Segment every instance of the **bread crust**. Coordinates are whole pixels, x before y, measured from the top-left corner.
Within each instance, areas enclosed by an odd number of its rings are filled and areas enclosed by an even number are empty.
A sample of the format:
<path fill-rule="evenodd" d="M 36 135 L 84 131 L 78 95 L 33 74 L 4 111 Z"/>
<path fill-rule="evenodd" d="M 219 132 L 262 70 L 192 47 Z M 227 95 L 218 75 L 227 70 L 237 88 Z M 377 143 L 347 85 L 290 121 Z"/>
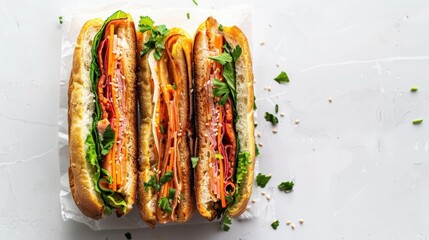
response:
<path fill-rule="evenodd" d="M 91 92 L 90 67 L 92 59 L 91 51 L 92 43 L 95 35 L 100 29 L 103 24 L 103 19 L 94 19 L 86 22 L 83 27 L 78 37 L 73 58 L 73 65 L 69 84 L 68 99 L 69 139 L 70 164 L 69 171 L 69 181 L 72 194 L 76 204 L 83 214 L 94 219 L 101 219 L 104 215 L 105 209 L 105 205 L 100 193 L 96 192 L 95 188 L 95 184 L 92 179 L 95 171 L 91 165 L 86 159 L 86 150 L 85 141 L 92 127 L 92 114 L 94 111 L 94 93 Z M 128 120 L 126 145 L 128 149 L 127 160 L 127 179 L 125 185 L 118 191 L 123 195 L 127 205 L 127 209 L 126 214 L 130 211 L 135 200 L 136 182 L 136 123 L 135 84 L 136 80 L 135 71 L 136 64 L 135 37 L 134 23 L 130 15 L 125 23 L 119 27 L 118 34 L 126 38 L 128 47 L 124 50 L 126 56 L 124 56 L 124 71 L 127 98 L 125 116 Z M 119 217 L 125 214 L 121 209 L 117 209 L 116 213 Z"/>
<path fill-rule="evenodd" d="M 205 85 L 209 79 L 209 68 L 207 59 L 209 55 L 209 48 L 210 44 L 206 32 L 211 31 L 222 34 L 233 50 L 238 44 L 242 49 L 242 53 L 236 63 L 236 80 L 238 115 L 238 120 L 235 126 L 238 139 L 240 139 L 240 152 L 249 152 L 250 156 L 249 159 L 250 164 L 246 165 L 248 171 L 243 181 L 243 186 L 239 188 L 240 198 L 235 201 L 234 204 L 228 206 L 226 214 L 232 217 L 237 217 L 245 210 L 252 191 L 254 168 L 255 149 L 254 132 L 254 112 L 253 108 L 254 102 L 253 77 L 252 62 L 250 54 L 250 49 L 246 38 L 242 31 L 236 26 L 230 27 L 223 27 L 222 31 L 217 30 L 219 25 L 214 18 L 210 17 L 201 24 L 197 30 L 194 40 L 194 65 L 195 79 L 197 95 L 197 113 L 198 119 L 197 124 L 199 144 L 199 161 L 195 173 L 196 203 L 198 210 L 202 216 L 209 220 L 219 216 L 214 207 L 215 203 L 210 199 L 208 194 L 210 190 L 209 182 L 210 180 L 207 174 L 209 167 L 208 163 L 209 159 L 207 152 L 213 151 L 206 136 L 210 135 L 209 130 L 206 126 L 208 113 L 209 97 L 213 98 L 207 91 Z"/>
<path fill-rule="evenodd" d="M 86 160 L 85 151 L 85 141 L 86 137 L 84 132 L 88 132 L 87 126 L 82 126 L 85 113 L 85 105 L 82 95 L 85 90 L 88 92 L 91 84 L 89 77 L 89 67 L 87 58 L 87 54 L 91 52 L 92 40 L 103 24 L 103 19 L 94 19 L 86 22 L 82 28 L 78 37 L 73 57 L 73 64 L 69 84 L 68 94 L 69 150 L 70 157 L 69 178 L 70 187 L 72 195 L 77 206 L 85 216 L 95 219 L 102 218 L 105 208 L 104 203 L 99 193 L 95 191 L 94 184 L 91 177 L 94 171 Z"/>
<path fill-rule="evenodd" d="M 168 76 L 170 71 L 176 71 L 180 72 L 180 80 L 176 83 L 176 87 L 178 94 L 177 99 L 179 106 L 179 123 L 182 134 L 178 138 L 178 155 L 177 162 L 181 169 L 180 173 L 181 177 L 179 180 L 181 188 L 178 204 L 175 213 L 172 217 L 166 215 L 157 207 L 157 203 L 160 197 L 158 192 L 151 188 L 145 189 L 144 183 L 149 181 L 151 177 L 157 174 L 158 160 L 154 151 L 155 141 L 152 129 L 153 125 L 153 117 L 155 105 L 153 101 L 154 93 L 151 86 L 152 72 L 149 62 L 150 52 L 138 59 L 138 89 L 141 120 L 139 128 L 139 147 L 138 206 L 140 215 L 145 222 L 151 227 L 155 227 L 156 223 L 165 223 L 170 221 L 183 222 L 189 220 L 192 215 L 194 205 L 191 190 L 190 142 L 192 139 L 192 129 L 190 121 L 190 105 L 192 101 L 192 95 L 190 86 L 192 86 L 192 66 L 191 62 L 192 40 L 183 30 L 174 28 L 169 31 L 166 37 L 166 43 L 173 37 L 179 37 L 175 43 L 181 45 L 175 50 L 171 50 L 167 46 L 162 57 L 157 63 L 160 84 L 166 85 L 172 76 Z M 138 53 L 143 49 L 143 43 L 150 36 L 148 32 L 143 34 L 139 32 L 137 33 L 138 43 Z M 175 67 L 169 65 L 168 56 L 173 54 L 179 64 Z M 166 51 L 176 51 L 174 54 Z"/>

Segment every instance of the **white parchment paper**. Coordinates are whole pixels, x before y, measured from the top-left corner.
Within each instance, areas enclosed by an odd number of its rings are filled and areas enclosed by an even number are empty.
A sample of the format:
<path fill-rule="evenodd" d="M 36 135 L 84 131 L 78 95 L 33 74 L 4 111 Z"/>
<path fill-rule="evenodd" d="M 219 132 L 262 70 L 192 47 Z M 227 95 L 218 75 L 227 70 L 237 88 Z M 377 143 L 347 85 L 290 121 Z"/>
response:
<path fill-rule="evenodd" d="M 251 16 L 252 8 L 248 5 L 239 5 L 226 8 L 219 10 L 215 10 L 196 8 L 189 9 L 185 8 L 165 8 L 161 9 L 153 6 L 143 5 L 133 2 L 118 2 L 113 4 L 83 9 L 71 9 L 63 10 L 62 15 L 63 19 L 62 34 L 61 67 L 60 92 L 59 131 L 59 153 L 61 184 L 60 198 L 63 221 L 72 220 L 86 224 L 93 230 L 122 229 L 130 229 L 147 227 L 140 218 L 136 205 L 131 213 L 121 219 L 113 215 L 98 221 L 88 218 L 81 213 L 75 204 L 70 191 L 68 177 L 68 167 L 69 163 L 68 142 L 67 101 L 67 97 L 68 83 L 71 69 L 73 53 L 76 40 L 81 28 L 86 21 L 92 18 L 106 18 L 119 9 L 128 12 L 132 15 L 137 27 L 139 16 L 150 16 L 155 22 L 155 24 L 166 24 L 168 28 L 175 27 L 180 27 L 184 29 L 192 36 L 199 25 L 202 22 L 209 16 L 213 16 L 221 23 L 225 26 L 236 25 L 244 31 L 248 39 L 252 50 L 252 31 Z M 259 211 L 257 205 L 253 205 L 249 202 L 248 210 L 241 215 L 240 220 L 248 219 L 259 215 Z M 201 224 L 209 222 L 204 219 L 195 211 L 194 216 L 187 224 Z M 256 174 L 258 171 L 258 162 L 256 162 L 255 169 Z M 254 196 L 258 193 L 258 189 L 254 187 Z M 187 12 L 190 16 L 190 19 L 187 18 Z"/>

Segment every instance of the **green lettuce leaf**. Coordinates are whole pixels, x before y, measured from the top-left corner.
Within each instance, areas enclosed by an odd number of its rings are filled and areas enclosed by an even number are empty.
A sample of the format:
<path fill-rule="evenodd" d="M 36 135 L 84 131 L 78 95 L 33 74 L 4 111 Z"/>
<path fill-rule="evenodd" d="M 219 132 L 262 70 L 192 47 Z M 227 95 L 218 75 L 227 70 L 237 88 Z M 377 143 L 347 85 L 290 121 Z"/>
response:
<path fill-rule="evenodd" d="M 86 158 L 95 170 L 95 173 L 92 178 L 97 192 L 101 193 L 103 199 L 106 206 L 106 213 L 110 214 L 113 208 L 122 207 L 125 213 L 126 211 L 126 206 L 125 201 L 121 196 L 117 194 L 113 197 L 110 191 L 101 191 L 99 187 L 100 174 L 101 170 L 100 163 L 102 160 L 102 154 L 103 146 L 108 145 L 107 143 L 103 145 L 97 130 L 97 124 L 101 117 L 101 109 L 96 91 L 101 72 L 99 65 L 97 51 L 107 25 L 112 20 L 127 18 L 128 16 L 124 11 L 119 10 L 106 19 L 99 32 L 95 35 L 91 49 L 92 60 L 90 68 L 91 91 L 94 97 L 94 107 L 93 120 L 91 132 L 87 137 L 85 143 L 87 145 Z"/>

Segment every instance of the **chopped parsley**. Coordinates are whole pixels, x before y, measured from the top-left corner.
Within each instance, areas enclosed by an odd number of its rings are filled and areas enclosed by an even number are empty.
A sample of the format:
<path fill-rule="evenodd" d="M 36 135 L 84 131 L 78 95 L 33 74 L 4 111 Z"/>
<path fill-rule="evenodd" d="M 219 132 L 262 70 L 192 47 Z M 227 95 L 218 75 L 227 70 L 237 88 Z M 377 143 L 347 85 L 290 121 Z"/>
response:
<path fill-rule="evenodd" d="M 256 178 L 257 187 L 258 186 L 264 188 L 271 178 L 273 176 L 267 175 L 266 175 L 259 173 Z"/>
<path fill-rule="evenodd" d="M 218 29 L 219 31 L 223 31 L 223 25 L 221 24 L 219 24 Z"/>
<path fill-rule="evenodd" d="M 417 125 L 422 123 L 423 121 L 423 119 L 417 119 L 413 120 L 412 124 L 413 122 L 413 125 Z"/>
<path fill-rule="evenodd" d="M 155 49 L 154 56 L 156 60 L 160 60 L 164 51 L 165 47 L 164 43 L 166 35 L 167 35 L 168 31 L 167 26 L 163 25 L 154 26 L 154 22 L 150 17 L 146 16 L 140 16 L 140 19 L 138 27 L 139 27 L 139 31 L 143 33 L 147 31 L 151 31 L 151 34 L 148 40 L 144 43 L 144 47 L 140 54 L 142 56 L 143 56 L 150 51 L 150 50 Z"/>
<path fill-rule="evenodd" d="M 176 191 L 175 189 L 171 188 L 169 188 L 169 192 L 168 196 L 160 198 L 159 202 L 158 200 L 158 205 L 164 212 L 171 213 L 172 211 L 171 205 L 172 201 L 174 198 Z"/>
<path fill-rule="evenodd" d="M 232 224 L 232 220 L 227 215 L 223 214 L 220 224 L 220 226 L 221 230 L 225 231 L 229 231 L 230 229 L 230 225 Z"/>
<path fill-rule="evenodd" d="M 289 79 L 287 75 L 283 70 L 276 78 L 273 79 L 279 83 L 289 82 Z"/>
<path fill-rule="evenodd" d="M 230 90 L 228 86 L 225 82 L 221 82 L 221 81 L 215 78 L 213 86 L 214 84 L 213 92 L 216 97 L 220 97 L 219 104 L 223 106 L 224 105 L 225 105 L 227 99 L 230 93 Z"/>
<path fill-rule="evenodd" d="M 191 160 L 192 168 L 195 168 L 197 166 L 199 159 L 198 157 L 191 157 Z"/>
<path fill-rule="evenodd" d="M 190 18 L 190 13 L 188 11 L 186 14 L 188 21 Z"/>
<path fill-rule="evenodd" d="M 278 189 L 281 191 L 286 192 L 286 193 L 292 191 L 294 186 L 294 182 L 292 181 L 285 181 L 287 182 L 283 182 L 278 185 Z"/>
<path fill-rule="evenodd" d="M 63 17 L 61 16 L 59 16 L 59 23 L 62 24 L 63 24 Z"/>
<path fill-rule="evenodd" d="M 274 221 L 271 225 L 271 227 L 275 230 L 278 228 L 279 224 L 279 220 Z"/>
<path fill-rule="evenodd" d="M 417 92 L 418 90 L 419 89 L 415 86 L 414 86 L 409 90 L 412 92 Z"/>
<path fill-rule="evenodd" d="M 196 0 L 192 0 L 195 5 L 198 6 L 198 4 Z"/>
<path fill-rule="evenodd" d="M 277 117 L 270 113 L 266 112 L 265 113 L 265 120 L 272 123 L 274 125 L 276 125 L 279 121 Z"/>
<path fill-rule="evenodd" d="M 277 103 L 275 106 L 275 113 L 278 113 L 279 109 L 279 107 Z"/>

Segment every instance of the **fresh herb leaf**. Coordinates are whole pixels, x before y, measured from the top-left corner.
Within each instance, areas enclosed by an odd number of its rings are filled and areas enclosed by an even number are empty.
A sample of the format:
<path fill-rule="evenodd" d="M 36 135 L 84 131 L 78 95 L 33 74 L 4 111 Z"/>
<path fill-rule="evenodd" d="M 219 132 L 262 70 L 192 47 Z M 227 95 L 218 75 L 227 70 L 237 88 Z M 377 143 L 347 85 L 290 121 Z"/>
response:
<path fill-rule="evenodd" d="M 198 157 L 191 157 L 192 168 L 195 168 L 197 166 L 199 159 Z"/>
<path fill-rule="evenodd" d="M 259 173 L 256 178 L 256 179 L 257 186 L 264 188 L 271 178 L 271 176 L 267 175 L 266 175 Z"/>
<path fill-rule="evenodd" d="M 186 14 L 188 21 L 190 18 L 190 13 L 188 11 Z"/>
<path fill-rule="evenodd" d="M 173 179 L 173 172 L 171 171 L 167 171 L 160 179 L 160 184 L 161 186 L 172 179 Z"/>
<path fill-rule="evenodd" d="M 232 62 L 233 59 L 231 55 L 225 52 L 221 53 L 223 54 L 217 56 L 209 57 L 209 59 L 211 59 L 221 64 L 221 65 L 225 65 L 228 62 Z"/>
<path fill-rule="evenodd" d="M 218 29 L 219 31 L 223 31 L 223 25 L 221 24 L 219 24 Z"/>
<path fill-rule="evenodd" d="M 259 149 L 256 143 L 255 146 L 255 155 L 256 157 L 259 156 L 260 152 L 259 154 Z"/>
<path fill-rule="evenodd" d="M 279 109 L 279 107 L 277 103 L 275 106 L 275 113 L 278 113 Z"/>
<path fill-rule="evenodd" d="M 63 17 L 61 16 L 59 16 L 59 23 L 62 24 L 63 24 Z"/>
<path fill-rule="evenodd" d="M 160 128 L 160 132 L 163 134 L 165 134 L 165 130 L 163 125 L 161 123 Z"/>
<path fill-rule="evenodd" d="M 130 232 L 128 232 L 124 234 L 127 240 L 131 240 L 132 238 L 132 236 Z"/>
<path fill-rule="evenodd" d="M 283 182 L 278 185 L 278 189 L 285 192 L 289 192 L 293 190 L 294 184 L 294 182 L 292 181 L 285 181 L 287 182 Z"/>
<path fill-rule="evenodd" d="M 223 159 L 223 156 L 221 154 L 217 153 L 215 153 L 215 158 L 218 159 Z"/>
<path fill-rule="evenodd" d="M 224 65 L 223 73 L 222 75 L 225 79 L 231 93 L 234 103 L 236 103 L 237 99 L 236 94 L 237 96 L 236 89 L 236 85 L 235 72 L 233 64 L 230 62 Z"/>
<path fill-rule="evenodd" d="M 235 49 L 232 51 L 231 55 L 235 63 L 236 61 L 237 63 L 238 58 L 240 57 L 242 52 L 242 49 L 238 44 Z"/>
<path fill-rule="evenodd" d="M 192 0 L 195 5 L 198 6 L 198 4 L 196 0 Z"/>
<path fill-rule="evenodd" d="M 160 188 L 160 186 L 158 181 L 157 180 L 155 175 L 152 175 L 149 181 L 144 183 L 145 191 L 147 192 L 149 187 L 151 187 L 155 189 L 157 192 Z"/>
<path fill-rule="evenodd" d="M 158 203 L 158 207 L 160 207 L 164 212 L 171 213 L 172 211 L 172 209 L 169 202 L 168 197 L 163 197 L 159 199 Z"/>
<path fill-rule="evenodd" d="M 174 199 L 174 197 L 176 193 L 176 189 L 172 188 L 169 188 L 169 192 L 168 199 L 170 200 Z"/>
<path fill-rule="evenodd" d="M 276 78 L 273 79 L 279 83 L 289 82 L 289 79 L 287 75 L 283 70 Z"/>
<path fill-rule="evenodd" d="M 127 211 L 127 203 L 126 203 L 124 198 L 118 193 L 114 193 L 111 195 L 102 195 L 104 199 L 108 204 L 110 206 L 114 208 L 122 209 L 122 210 L 125 214 Z"/>
<path fill-rule="evenodd" d="M 115 134 L 110 125 L 109 124 L 106 128 L 104 133 L 103 134 L 101 148 L 101 154 L 106 155 L 109 153 L 114 144 L 114 142 Z"/>
<path fill-rule="evenodd" d="M 220 226 L 221 230 L 225 231 L 229 231 L 230 230 L 230 226 L 232 223 L 231 217 L 230 219 L 226 214 L 223 214 L 220 224 Z"/>
<path fill-rule="evenodd" d="M 279 224 L 279 220 L 274 221 L 271 225 L 271 227 L 275 230 L 278 228 Z"/>
<path fill-rule="evenodd" d="M 415 86 L 414 86 L 409 90 L 412 92 L 417 92 L 418 90 L 419 89 Z"/>
<path fill-rule="evenodd" d="M 279 121 L 277 117 L 272 114 L 271 114 L 267 112 L 265 112 L 265 120 L 272 123 L 274 125 L 276 125 Z"/>
<path fill-rule="evenodd" d="M 147 31 L 151 31 L 151 34 L 148 40 L 144 43 L 144 47 L 140 54 L 142 56 L 143 56 L 151 50 L 154 49 L 154 56 L 156 60 L 160 60 L 164 51 L 165 47 L 164 43 L 166 35 L 167 35 L 168 31 L 167 26 L 163 25 L 154 26 L 154 22 L 150 17 L 146 16 L 141 16 L 140 19 L 138 27 L 139 27 L 139 31 L 143 33 Z"/>
<path fill-rule="evenodd" d="M 417 125 L 422 123 L 423 121 L 423 119 L 417 119 L 413 120 L 412 124 L 413 122 L 413 125 Z"/>
<path fill-rule="evenodd" d="M 145 189 L 147 192 L 148 190 L 148 188 L 151 187 L 155 189 L 157 191 L 159 191 L 164 184 L 169 181 L 173 178 L 173 172 L 171 171 L 167 171 L 160 179 L 160 181 L 158 182 L 155 175 L 152 175 L 149 181 L 144 183 Z"/>
<path fill-rule="evenodd" d="M 221 81 L 215 78 L 214 81 L 213 88 L 213 92 L 216 97 L 221 97 L 219 101 L 219 104 L 223 106 L 224 105 L 225 105 L 227 99 L 230 93 L 230 90 L 228 86 L 225 82 L 221 82 Z"/>
<path fill-rule="evenodd" d="M 225 196 L 225 200 L 229 203 L 228 204 L 233 202 L 233 197 L 231 196 Z"/>

